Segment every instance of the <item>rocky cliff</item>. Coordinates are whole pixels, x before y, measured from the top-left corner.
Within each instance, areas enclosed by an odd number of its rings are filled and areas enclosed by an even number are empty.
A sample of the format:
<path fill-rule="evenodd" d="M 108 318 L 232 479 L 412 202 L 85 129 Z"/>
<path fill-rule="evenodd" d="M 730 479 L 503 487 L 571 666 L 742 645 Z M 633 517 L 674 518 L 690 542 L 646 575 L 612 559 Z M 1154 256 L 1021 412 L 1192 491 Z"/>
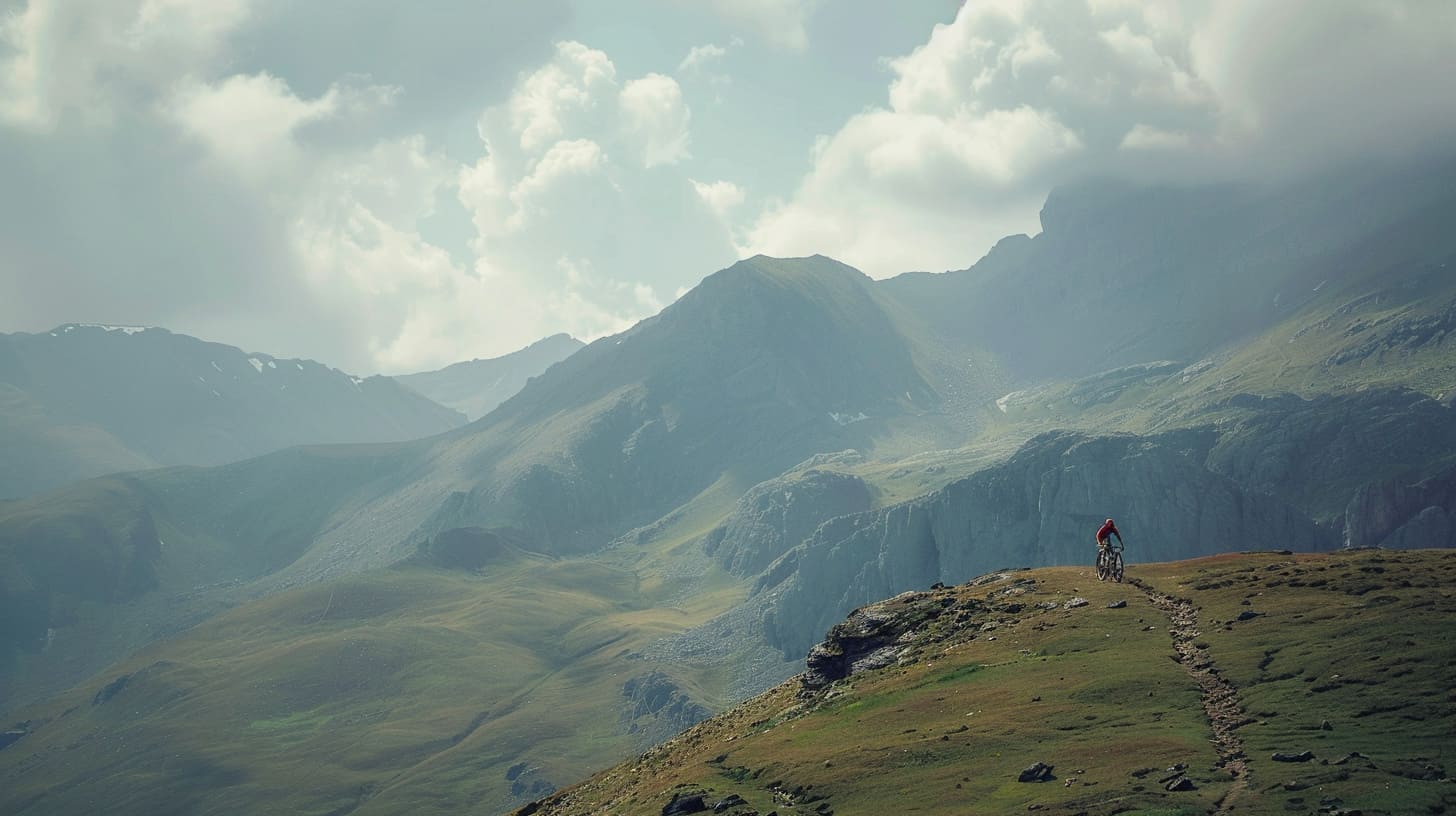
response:
<path fill-rule="evenodd" d="M 748 491 L 738 502 L 734 511 L 725 522 L 708 534 L 704 541 L 705 550 L 735 574 L 751 576 L 761 571 L 792 547 L 805 540 L 826 519 L 869 510 L 873 500 L 870 487 L 856 476 L 811 467 L 807 470 L 763 482 Z"/>
<path fill-rule="evenodd" d="M 1244 412 L 1243 417 L 1223 428 L 1208 458 L 1208 467 L 1255 491 L 1281 497 L 1323 521 L 1339 524 L 1353 495 L 1367 485 L 1392 480 L 1416 481 L 1430 468 L 1456 452 L 1456 411 L 1415 391 L 1393 389 L 1304 399 L 1290 394 L 1262 397 L 1242 394 L 1219 405 Z M 1359 534 L 1361 543 L 1379 543 Z M 1367 523 L 1356 517 L 1356 526 Z"/>
<path fill-rule="evenodd" d="M 1114 517 L 1127 536 L 1129 561 L 1183 558 L 1234 550 L 1267 548 L 1309 551 L 1334 548 L 1339 542 L 1336 535 L 1281 499 L 1248 489 L 1207 467 L 1208 453 L 1218 439 L 1214 431 L 1180 431 L 1153 437 L 1050 433 L 1031 440 L 1009 462 L 972 475 L 926 497 L 880 510 L 833 519 L 819 527 L 811 538 L 785 555 L 760 577 L 756 590 L 771 598 L 764 619 L 767 638 L 787 654 L 802 653 L 849 610 L 873 600 L 939 582 L 956 582 L 997 568 L 1090 563 L 1093 551 L 1092 534 L 1105 517 Z"/>

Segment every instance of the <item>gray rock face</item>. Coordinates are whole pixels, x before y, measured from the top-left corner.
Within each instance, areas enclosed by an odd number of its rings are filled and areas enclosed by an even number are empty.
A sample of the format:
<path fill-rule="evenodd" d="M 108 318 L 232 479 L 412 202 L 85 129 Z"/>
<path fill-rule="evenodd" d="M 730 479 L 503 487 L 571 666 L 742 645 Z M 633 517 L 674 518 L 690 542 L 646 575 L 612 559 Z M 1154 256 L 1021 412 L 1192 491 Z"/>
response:
<path fill-rule="evenodd" d="M 671 737 L 709 717 L 711 713 L 704 706 L 695 702 L 664 673 L 655 671 L 629 679 L 623 686 L 622 695 L 628 705 L 622 717 L 628 733 L 640 735 L 644 744 L 654 744 Z"/>
<path fill-rule="evenodd" d="M 1090 564 L 1093 557 L 1093 533 L 1105 517 L 1115 517 L 1128 540 L 1129 561 L 1181 559 L 1230 550 L 1263 548 L 1308 551 L 1334 548 L 1336 536 L 1281 500 L 1247 490 L 1202 464 L 1216 438 L 1212 432 L 1186 431 L 1150 438 L 1052 433 L 1031 440 L 1007 463 L 972 475 L 926 497 L 880 510 L 830 520 L 761 575 L 755 591 L 772 595 L 763 620 L 770 641 L 787 654 L 802 653 L 851 608 L 909 589 L 939 582 L 954 583 L 1009 565 Z"/>
<path fill-rule="evenodd" d="M 1419 548 L 1433 546 L 1456 546 L 1456 535 L 1453 535 L 1453 524 L 1451 516 L 1443 507 L 1431 506 L 1424 509 L 1404 524 L 1384 540 L 1380 546 L 1387 548 Z"/>
<path fill-rule="evenodd" d="M 705 550 L 735 574 L 748 575 L 758 573 L 789 549 L 808 538 L 824 520 L 870 509 L 872 498 L 868 485 L 855 476 L 815 469 L 811 469 L 800 475 L 766 481 L 754 487 L 738 501 L 735 511 L 724 524 L 710 532 L 704 542 Z"/>
<path fill-rule="evenodd" d="M 1456 531 L 1456 467 L 1451 467 L 1415 484 L 1405 484 L 1398 480 L 1373 482 L 1358 489 L 1345 508 L 1345 545 L 1351 547 L 1381 546 L 1392 547 L 1443 547 L 1456 546 L 1453 535 Z"/>
<path fill-rule="evenodd" d="M 1223 431 L 1208 457 L 1208 467 L 1256 491 L 1278 496 L 1301 507 L 1315 518 L 1334 519 L 1343 514 L 1352 494 L 1371 482 L 1386 480 L 1456 449 L 1456 412 L 1417 392 L 1394 389 L 1305 400 L 1293 395 L 1269 397 L 1242 395 L 1227 401 L 1226 406 L 1250 410 L 1250 415 Z M 1358 528 L 1373 524 L 1387 533 L 1426 505 L 1410 509 L 1399 500 L 1398 521 L 1350 519 Z"/>

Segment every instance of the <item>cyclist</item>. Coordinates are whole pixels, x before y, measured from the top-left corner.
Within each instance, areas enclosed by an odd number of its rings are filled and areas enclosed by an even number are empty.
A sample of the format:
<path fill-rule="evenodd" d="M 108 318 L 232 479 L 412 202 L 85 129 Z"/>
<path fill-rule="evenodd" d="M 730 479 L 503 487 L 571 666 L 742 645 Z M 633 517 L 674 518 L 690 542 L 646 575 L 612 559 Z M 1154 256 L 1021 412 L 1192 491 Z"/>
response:
<path fill-rule="evenodd" d="M 1105 549 L 1110 543 L 1110 537 L 1115 535 L 1120 545 L 1124 542 L 1112 518 L 1107 518 L 1096 534 L 1096 542 L 1099 549 Z"/>

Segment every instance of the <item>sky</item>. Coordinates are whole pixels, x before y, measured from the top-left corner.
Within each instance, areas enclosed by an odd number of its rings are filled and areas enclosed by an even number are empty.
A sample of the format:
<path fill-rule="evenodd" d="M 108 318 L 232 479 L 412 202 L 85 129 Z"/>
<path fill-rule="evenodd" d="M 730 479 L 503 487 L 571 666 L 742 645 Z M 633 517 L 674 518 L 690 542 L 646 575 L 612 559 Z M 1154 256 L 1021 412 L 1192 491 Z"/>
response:
<path fill-rule="evenodd" d="M 1093 175 L 1149 183 L 1251 182 L 1439 151 L 1456 142 L 1456 3 L 1427 0 L 1162 0 L 614 0 L 429 0 L 0 0 L 0 332 L 47 330 L 65 322 L 153 325 L 282 357 L 310 357 L 355 373 L 406 373 L 509 352 L 560 331 L 588 340 L 622 330 L 670 303 L 707 275 L 749 255 L 831 255 L 877 277 L 969 267 L 1005 234 L 1037 233 L 1040 206 L 1053 187 Z"/>

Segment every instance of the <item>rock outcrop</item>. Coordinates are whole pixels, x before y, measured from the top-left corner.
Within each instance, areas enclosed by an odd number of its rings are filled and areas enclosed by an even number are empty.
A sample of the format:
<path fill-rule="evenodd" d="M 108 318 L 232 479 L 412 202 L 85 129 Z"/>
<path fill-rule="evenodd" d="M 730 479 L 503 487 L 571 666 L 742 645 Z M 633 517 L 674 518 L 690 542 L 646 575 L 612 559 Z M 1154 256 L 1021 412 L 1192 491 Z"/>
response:
<path fill-rule="evenodd" d="M 1368 484 L 1401 476 L 1456 449 L 1456 411 L 1417 392 L 1399 388 L 1305 399 L 1290 394 L 1271 396 L 1242 395 L 1229 399 L 1221 407 L 1245 410 L 1247 415 L 1222 431 L 1207 460 L 1209 468 L 1255 491 L 1281 497 L 1321 520 L 1335 520 L 1345 513 L 1347 502 Z M 1402 521 L 1429 504 L 1400 511 Z"/>
<path fill-rule="evenodd" d="M 833 626 L 822 641 L 809 651 L 806 661 L 806 671 L 801 678 L 802 696 L 812 695 L 832 683 L 856 673 L 885 667 L 894 663 L 927 623 L 940 617 L 955 605 L 955 597 L 919 592 L 906 592 L 894 598 L 854 610 L 845 620 Z"/>
<path fill-rule="evenodd" d="M 658 670 L 628 679 L 623 686 L 622 695 L 627 705 L 621 718 L 628 733 L 638 735 L 645 746 L 666 739 L 708 718 L 711 713 L 706 707 L 694 701 L 667 675 Z"/>
<path fill-rule="evenodd" d="M 856 476 L 812 468 L 806 471 L 763 482 L 753 488 L 739 500 L 733 513 L 724 523 L 709 533 L 704 540 L 705 550 L 736 575 L 752 575 L 761 571 L 789 549 L 807 539 L 824 520 L 867 510 L 873 505 L 869 486 Z"/>
<path fill-rule="evenodd" d="M 1344 513 L 1345 543 L 1347 547 L 1385 546 L 1395 548 L 1456 546 L 1456 466 L 1447 468 L 1428 478 L 1412 484 L 1391 480 L 1371 483 L 1361 487 L 1349 501 Z"/>

